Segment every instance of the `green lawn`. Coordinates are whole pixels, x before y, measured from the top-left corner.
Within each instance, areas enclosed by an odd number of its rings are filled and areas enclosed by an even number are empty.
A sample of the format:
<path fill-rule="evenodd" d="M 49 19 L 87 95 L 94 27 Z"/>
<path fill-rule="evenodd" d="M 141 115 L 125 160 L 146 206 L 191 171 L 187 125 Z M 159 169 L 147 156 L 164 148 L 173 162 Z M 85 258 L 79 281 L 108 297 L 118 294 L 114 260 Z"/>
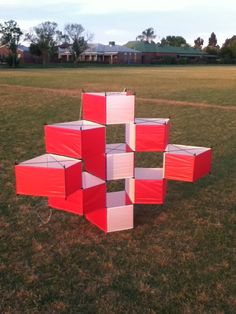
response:
<path fill-rule="evenodd" d="M 92 68 L 36 70 L 1 70 L 0 79 L 0 239 L 1 313 L 172 313 L 236 313 L 235 246 L 236 170 L 236 67 L 221 67 Z M 14 162 L 25 160 L 44 153 L 44 143 L 43 124 L 78 119 L 80 110 L 80 92 L 83 88 L 88 91 L 121 91 L 125 86 L 137 92 L 136 117 L 171 117 L 171 143 L 212 147 L 214 153 L 212 175 L 204 178 L 196 183 L 169 182 L 165 206 L 135 206 L 135 226 L 133 230 L 105 235 L 82 218 L 55 210 L 48 224 L 43 225 L 37 213 L 47 219 L 48 211 L 45 200 L 15 195 Z M 137 165 L 151 167 L 160 166 L 161 154 L 136 154 Z M 122 126 L 109 127 L 108 142 L 119 142 L 124 138 Z M 119 182 L 110 189 L 117 189 L 123 185 Z M 148 98 L 164 101 L 149 102 Z M 174 101 L 181 101 L 176 106 Z"/>

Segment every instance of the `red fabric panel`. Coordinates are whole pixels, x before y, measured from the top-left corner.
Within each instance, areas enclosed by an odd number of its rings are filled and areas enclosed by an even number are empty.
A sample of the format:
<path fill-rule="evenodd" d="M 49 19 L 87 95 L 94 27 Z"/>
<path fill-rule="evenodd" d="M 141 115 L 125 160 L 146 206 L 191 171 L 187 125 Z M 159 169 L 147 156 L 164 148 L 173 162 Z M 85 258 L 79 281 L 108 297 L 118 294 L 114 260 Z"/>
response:
<path fill-rule="evenodd" d="M 84 130 L 82 134 L 82 144 L 83 150 L 82 155 L 83 153 L 83 157 L 88 156 L 92 156 L 95 154 L 105 153 L 106 141 L 106 128 L 104 127 L 102 128 Z"/>
<path fill-rule="evenodd" d="M 195 181 L 208 174 L 211 172 L 211 166 L 212 154 L 212 150 L 208 150 L 208 151 L 196 156 L 195 162 L 194 177 L 194 181 Z"/>
<path fill-rule="evenodd" d="M 52 197 L 48 199 L 48 204 L 53 208 L 62 210 L 76 214 L 82 215 L 93 211 L 97 209 L 105 208 L 106 204 L 106 188 L 105 184 L 102 184 L 91 188 L 78 190 L 69 196 L 65 199 L 60 198 Z"/>
<path fill-rule="evenodd" d="M 106 97 L 104 96 L 92 95 L 87 93 L 83 93 L 82 96 L 83 115 L 83 119 L 103 124 L 106 124 Z"/>
<path fill-rule="evenodd" d="M 135 204 L 163 204 L 164 202 L 165 197 L 166 193 L 166 180 L 135 180 Z"/>
<path fill-rule="evenodd" d="M 82 188 L 82 162 L 79 162 L 65 169 L 65 178 L 66 192 L 66 196 L 68 196 L 78 190 Z"/>
<path fill-rule="evenodd" d="M 46 125 L 45 128 L 45 138 L 46 152 L 70 157 L 81 158 L 82 154 L 81 131 L 62 128 Z"/>
<path fill-rule="evenodd" d="M 132 205 L 133 204 L 128 194 L 126 192 L 125 197 L 125 205 Z"/>
<path fill-rule="evenodd" d="M 80 215 L 83 215 L 83 190 L 79 189 L 81 190 L 78 190 L 74 193 L 70 195 L 67 199 L 64 199 L 56 197 L 52 197 L 48 198 L 48 205 L 53 208 Z"/>
<path fill-rule="evenodd" d="M 68 195 L 66 193 L 65 178 L 65 171 L 68 169 L 64 169 L 43 168 L 26 166 L 20 165 L 15 165 L 16 183 L 16 193 L 18 194 L 38 196 L 56 197 L 60 197 L 64 198 Z"/>
<path fill-rule="evenodd" d="M 99 154 L 97 155 L 89 156 L 85 156 L 83 160 L 84 160 L 84 162 L 85 170 L 91 174 L 96 176 L 104 180 L 106 180 L 106 161 L 105 154 Z"/>
<path fill-rule="evenodd" d="M 107 232 L 107 212 L 106 208 L 102 208 L 104 209 L 99 209 L 92 211 L 85 215 L 86 219 L 99 228 L 105 232 Z"/>
<path fill-rule="evenodd" d="M 178 155 L 166 153 L 165 155 L 165 159 L 164 168 L 165 166 L 164 173 L 165 179 L 169 179 L 173 180 L 182 181 L 193 182 L 194 166 L 194 161 L 196 157 L 194 156 Z"/>
<path fill-rule="evenodd" d="M 96 186 L 86 189 L 83 190 L 84 200 L 83 198 L 84 206 L 84 212 L 85 214 L 93 211 L 97 209 L 105 208 L 106 206 L 106 186 L 105 184 L 101 184 L 101 185 Z"/>
<path fill-rule="evenodd" d="M 134 152 L 128 144 L 126 144 L 126 152 Z"/>
<path fill-rule="evenodd" d="M 153 152 L 164 151 L 168 143 L 169 137 L 169 124 L 165 124 L 167 125 L 136 125 L 136 151 L 141 152 L 150 151 L 148 152 Z"/>

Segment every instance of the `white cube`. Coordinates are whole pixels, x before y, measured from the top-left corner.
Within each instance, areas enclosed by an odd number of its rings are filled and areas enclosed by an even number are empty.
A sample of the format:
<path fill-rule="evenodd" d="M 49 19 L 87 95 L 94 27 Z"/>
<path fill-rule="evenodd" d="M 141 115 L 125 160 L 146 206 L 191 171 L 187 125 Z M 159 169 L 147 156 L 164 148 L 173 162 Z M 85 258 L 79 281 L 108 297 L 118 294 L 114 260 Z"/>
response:
<path fill-rule="evenodd" d="M 134 175 L 134 153 L 132 152 L 128 152 L 126 148 L 126 144 L 122 144 L 121 143 L 117 144 L 107 144 L 106 147 L 106 170 L 107 168 L 106 179 L 109 180 L 114 180 L 133 177 Z"/>
<path fill-rule="evenodd" d="M 125 230 L 134 228 L 133 227 L 133 206 L 127 195 L 125 191 L 120 191 L 118 192 L 113 192 L 107 193 L 107 232 L 111 232 Z"/>

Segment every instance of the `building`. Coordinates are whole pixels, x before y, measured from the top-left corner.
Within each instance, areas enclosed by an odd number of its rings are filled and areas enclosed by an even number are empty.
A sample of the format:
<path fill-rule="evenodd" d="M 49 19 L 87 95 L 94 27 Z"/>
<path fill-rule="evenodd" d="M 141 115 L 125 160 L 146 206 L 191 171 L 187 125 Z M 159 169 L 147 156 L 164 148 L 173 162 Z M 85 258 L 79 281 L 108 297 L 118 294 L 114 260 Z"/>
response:
<path fill-rule="evenodd" d="M 21 63 L 33 63 L 34 61 L 30 53 L 29 49 L 30 48 L 23 45 L 19 45 L 17 49 L 17 56 Z M 11 53 L 9 48 L 8 45 L 4 45 L 0 46 L 0 62 L 5 62 L 5 61 Z"/>
<path fill-rule="evenodd" d="M 5 61 L 9 54 L 9 50 L 7 46 L 6 45 L 2 45 L 1 47 L 0 45 L 0 64 L 5 62 Z"/>
<path fill-rule="evenodd" d="M 82 62 L 100 63 L 109 64 L 140 64 L 142 59 L 142 53 L 139 51 L 123 46 L 114 44 L 116 42 L 110 42 L 109 45 L 105 45 L 98 43 L 93 44 L 89 44 L 87 49 L 79 56 L 79 61 Z M 61 62 L 73 62 L 73 57 L 71 49 L 71 45 L 67 43 L 58 46 L 57 59 Z"/>
<path fill-rule="evenodd" d="M 0 46 L 0 62 L 4 62 L 9 56 L 10 54 L 11 56 L 11 52 L 8 45 L 7 44 L 5 45 Z M 23 52 L 20 48 L 19 46 L 17 49 L 17 56 L 20 60 L 23 56 Z"/>
<path fill-rule="evenodd" d="M 105 45 L 97 43 L 98 44 L 90 44 L 88 48 L 82 53 L 80 57 L 80 61 L 100 63 L 111 64 L 140 64 L 142 59 L 142 53 L 139 51 L 125 46 L 117 45 L 116 46 L 115 42 L 110 42 L 109 45 Z"/>
<path fill-rule="evenodd" d="M 177 63 L 185 60 L 187 62 L 191 63 L 195 63 L 203 60 L 207 61 L 207 59 L 212 57 L 205 52 L 201 50 L 190 47 L 179 47 L 167 46 L 161 47 L 154 43 L 150 43 L 141 41 L 130 41 L 124 46 L 126 47 L 140 51 L 142 54 L 142 59 L 141 63 L 146 64 L 164 63 L 169 61 L 170 62 Z"/>
<path fill-rule="evenodd" d="M 73 60 L 73 56 L 71 50 L 71 45 L 67 43 L 64 43 L 58 46 L 58 58 L 60 62 L 72 62 Z"/>
<path fill-rule="evenodd" d="M 106 45 L 98 43 L 89 44 L 87 49 L 80 55 L 78 61 L 82 62 L 108 64 L 167 64 L 202 63 L 207 63 L 215 60 L 216 56 L 209 55 L 204 51 L 190 47 L 179 47 L 167 46 L 161 47 L 157 44 L 140 41 L 131 41 L 124 45 L 116 45 L 113 41 Z M 73 56 L 70 43 L 65 43 L 57 47 L 59 48 L 53 59 L 54 62 L 73 62 Z"/>

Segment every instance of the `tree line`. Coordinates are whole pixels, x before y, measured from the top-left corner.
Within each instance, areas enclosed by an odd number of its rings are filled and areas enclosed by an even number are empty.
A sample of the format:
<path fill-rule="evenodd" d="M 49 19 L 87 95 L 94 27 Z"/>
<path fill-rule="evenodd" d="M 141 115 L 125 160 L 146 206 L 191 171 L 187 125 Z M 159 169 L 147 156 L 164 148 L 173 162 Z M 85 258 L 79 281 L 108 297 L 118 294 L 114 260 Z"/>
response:
<path fill-rule="evenodd" d="M 21 39 L 30 43 L 30 47 L 29 48 L 32 55 L 41 57 L 44 67 L 48 64 L 50 57 L 56 53 L 58 45 L 64 43 L 68 44 L 74 62 L 78 59 L 79 55 L 88 47 L 88 41 L 92 39 L 92 34 L 86 32 L 81 24 L 74 23 L 66 24 L 63 31 L 59 30 L 57 22 L 46 21 L 32 28 L 30 32 L 23 34 L 23 32 L 14 20 L 9 20 L 0 25 L 0 45 L 7 45 L 10 51 L 9 62 L 14 68 L 17 64 L 18 60 L 17 55 L 17 50 Z"/>
<path fill-rule="evenodd" d="M 227 62 L 235 62 L 236 56 L 236 35 L 232 36 L 231 38 L 227 38 L 221 47 L 217 43 L 217 39 L 216 35 L 213 31 L 208 39 L 208 43 L 203 49 L 204 41 L 200 36 L 194 40 L 194 45 L 193 47 L 197 49 L 202 50 L 212 55 L 216 55 L 222 58 Z M 157 37 L 153 28 L 148 28 L 135 38 L 138 40 L 150 44 L 154 43 L 158 46 L 162 47 L 166 46 L 181 47 L 192 47 L 187 42 L 185 38 L 181 36 L 172 36 L 170 35 L 162 38 L 160 42 L 155 43 L 155 38 Z"/>
<path fill-rule="evenodd" d="M 74 62 L 76 62 L 81 53 L 88 48 L 88 41 L 92 39 L 93 35 L 85 31 L 85 30 L 81 24 L 74 23 L 66 24 L 63 31 L 59 30 L 57 22 L 46 21 L 32 28 L 31 31 L 24 34 L 15 20 L 10 20 L 0 24 L 0 47 L 6 45 L 8 46 L 10 53 L 8 60 L 9 64 L 14 67 L 18 64 L 17 50 L 21 39 L 30 43 L 30 50 L 31 54 L 41 57 L 44 67 L 48 64 L 51 56 L 57 52 L 57 46 L 63 43 L 67 43 L 70 50 Z M 194 40 L 194 48 L 202 50 L 202 49 L 209 54 L 218 56 L 222 61 L 224 63 L 232 63 L 236 62 L 236 37 L 235 35 L 230 38 L 227 38 L 221 47 L 217 43 L 216 33 L 212 32 L 208 40 L 208 44 L 203 49 L 204 41 L 200 36 Z M 156 35 L 154 29 L 151 27 L 144 30 L 141 34 L 136 37 L 136 40 L 141 41 L 147 44 L 155 44 L 161 47 L 165 46 L 182 47 L 192 47 L 187 42 L 185 38 L 181 36 L 172 36 L 170 35 L 162 38 L 160 42 L 155 43 Z"/>

